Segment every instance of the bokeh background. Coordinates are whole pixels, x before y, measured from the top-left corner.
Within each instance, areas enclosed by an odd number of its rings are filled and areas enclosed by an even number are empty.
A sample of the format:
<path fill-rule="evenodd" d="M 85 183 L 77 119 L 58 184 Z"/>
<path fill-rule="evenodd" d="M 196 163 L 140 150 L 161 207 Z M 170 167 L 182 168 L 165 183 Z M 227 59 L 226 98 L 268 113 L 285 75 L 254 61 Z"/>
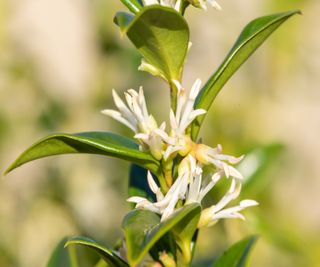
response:
<path fill-rule="evenodd" d="M 261 205 L 246 212 L 247 222 L 227 220 L 201 232 L 196 256 L 197 262 L 204 262 L 220 253 L 229 245 L 247 235 L 258 233 L 260 237 L 251 257 L 251 267 L 320 267 L 320 177 L 319 173 L 320 129 L 320 34 L 319 27 L 320 0 L 315 0 L 220 0 L 223 11 L 190 9 L 186 15 L 191 24 L 191 39 L 193 43 L 185 71 L 184 82 L 188 89 L 197 77 L 205 81 L 221 62 L 245 24 L 254 18 L 262 15 L 300 8 L 304 15 L 292 18 L 267 41 L 228 83 L 215 102 L 201 132 L 204 142 L 214 146 L 221 142 L 226 153 L 249 155 L 240 167 L 247 178 L 242 197 L 257 199 Z M 113 106 L 110 89 L 116 88 L 118 92 L 143 85 L 151 111 L 161 121 L 168 117 L 169 103 L 168 91 L 163 82 L 137 70 L 141 58 L 126 38 L 121 38 L 117 28 L 112 22 L 114 13 L 125 8 L 116 0 L 0 0 L 0 166 L 1 172 L 26 148 L 40 138 L 54 132 L 77 132 L 95 130 L 111 131 L 131 135 L 128 130 L 100 113 L 102 109 Z M 44 159 L 25 165 L 0 180 L 0 267 L 31 267 L 44 266 L 52 250 L 60 239 L 67 235 L 86 235 L 107 245 L 114 245 L 121 236 L 120 224 L 123 216 L 130 208 L 126 201 L 129 163 L 100 156 L 69 155 Z M 83 266 L 93 266 L 94 256 L 90 255 L 88 262 L 83 261 Z"/>

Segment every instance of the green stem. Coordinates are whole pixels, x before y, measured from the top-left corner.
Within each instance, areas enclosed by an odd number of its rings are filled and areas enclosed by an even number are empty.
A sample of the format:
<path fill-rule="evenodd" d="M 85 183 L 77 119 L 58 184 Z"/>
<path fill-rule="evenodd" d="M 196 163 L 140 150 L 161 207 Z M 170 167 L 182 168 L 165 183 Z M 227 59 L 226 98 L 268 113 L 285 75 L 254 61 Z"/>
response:
<path fill-rule="evenodd" d="M 188 1 L 182 0 L 182 2 L 180 8 L 180 12 L 182 15 L 183 17 L 187 8 L 190 4 Z"/>
<path fill-rule="evenodd" d="M 160 253 L 160 257 L 159 258 L 161 262 L 164 267 L 175 267 L 177 266 L 175 261 L 172 255 L 171 254 L 167 254 L 165 251 L 164 253 Z"/>
<path fill-rule="evenodd" d="M 190 250 L 190 244 L 187 242 L 182 242 L 184 243 L 180 244 L 180 247 L 182 251 L 183 257 L 184 262 L 182 262 L 186 265 L 184 266 L 189 266 L 189 265 L 191 261 L 191 256 L 192 254 Z"/>
<path fill-rule="evenodd" d="M 170 100 L 171 108 L 173 111 L 174 112 L 176 111 L 177 101 L 177 97 L 178 89 L 176 85 L 174 84 L 176 83 L 170 82 Z"/>
<path fill-rule="evenodd" d="M 169 191 L 169 187 L 168 186 L 165 178 L 162 172 L 163 171 L 158 171 L 156 174 L 157 177 L 160 184 L 160 188 L 161 188 L 163 193 L 165 194 Z"/>
<path fill-rule="evenodd" d="M 131 1 L 125 0 L 121 0 L 122 3 L 126 6 L 127 6 L 128 9 L 135 14 L 137 14 L 140 10 L 143 7 L 139 4 Z"/>
<path fill-rule="evenodd" d="M 170 157 L 167 161 L 162 160 L 162 168 L 167 185 L 170 187 L 172 186 L 173 182 L 172 170 L 173 166 L 173 162 Z"/>

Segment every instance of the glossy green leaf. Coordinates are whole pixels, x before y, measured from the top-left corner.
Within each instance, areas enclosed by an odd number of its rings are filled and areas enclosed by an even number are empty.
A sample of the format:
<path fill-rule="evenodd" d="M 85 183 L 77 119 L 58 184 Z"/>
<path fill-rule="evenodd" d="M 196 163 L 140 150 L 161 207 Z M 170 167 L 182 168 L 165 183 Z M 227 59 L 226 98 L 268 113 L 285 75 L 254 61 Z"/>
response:
<path fill-rule="evenodd" d="M 78 267 L 76 252 L 73 248 L 65 248 L 64 246 L 68 238 L 63 238 L 59 243 L 54 250 L 46 266 L 47 267 L 62 267 L 60 266 L 67 267 Z"/>
<path fill-rule="evenodd" d="M 129 176 L 129 180 L 128 193 L 130 197 L 133 196 L 138 196 L 150 199 L 150 200 L 154 201 L 156 200 L 156 196 L 155 195 L 150 188 L 148 184 L 147 177 L 147 170 L 135 164 L 132 164 L 130 168 Z M 154 180 L 157 181 L 157 177 L 153 176 Z"/>
<path fill-rule="evenodd" d="M 185 59 L 188 50 L 189 38 L 189 30 L 188 25 L 184 18 L 177 12 L 174 9 L 157 5 L 151 5 L 143 8 L 132 21 L 128 19 L 128 16 L 122 13 L 118 13 L 115 20 L 120 26 L 123 31 L 126 31 L 128 37 L 144 58 L 146 62 L 143 64 L 142 69 L 151 72 L 152 74 L 161 76 L 171 82 L 173 79 L 180 80 Z"/>
<path fill-rule="evenodd" d="M 243 267 L 247 266 L 247 262 L 250 250 L 256 241 L 257 237 L 253 236 L 252 236 L 238 242 L 230 247 L 227 251 L 225 251 L 223 255 L 218 258 L 213 265 L 213 267 Z"/>
<path fill-rule="evenodd" d="M 200 208 L 198 204 L 190 204 L 178 210 L 171 216 L 166 220 L 160 223 L 160 217 L 156 214 L 150 211 L 137 209 L 132 211 L 126 215 L 123 222 L 123 226 L 125 233 L 126 242 L 127 248 L 127 255 L 130 266 L 136 266 L 143 258 L 156 242 L 168 232 L 190 215 L 192 213 L 193 215 L 196 209 L 200 213 Z"/>
<path fill-rule="evenodd" d="M 140 0 L 121 0 L 121 1 L 130 11 L 134 13 L 138 13 L 142 8 L 142 6 L 140 2 L 138 1 Z"/>
<path fill-rule="evenodd" d="M 195 102 L 195 108 L 208 110 L 216 97 L 225 84 L 238 69 L 253 53 L 276 29 L 289 18 L 295 14 L 301 13 L 297 10 L 288 12 L 275 14 L 258 18 L 249 23 L 244 29 L 229 53 L 217 70 L 209 79 L 202 89 Z M 192 123 L 192 139 L 196 139 L 202 123 L 206 115 L 201 115 Z"/>
<path fill-rule="evenodd" d="M 129 265 L 118 256 L 115 252 L 110 249 L 106 248 L 103 246 L 88 238 L 82 237 L 76 237 L 69 239 L 65 244 L 65 246 L 74 245 L 81 245 L 93 250 L 97 252 L 104 261 L 111 267 L 128 267 Z"/>
<path fill-rule="evenodd" d="M 87 133 L 69 134 L 54 134 L 43 139 L 33 145 L 19 156 L 15 162 L 10 166 L 6 172 L 7 173 L 23 164 L 33 160 L 50 156 L 55 155 L 75 153 L 85 153 L 105 155 L 114 157 L 130 161 L 146 168 L 154 172 L 157 171 L 159 163 L 149 154 L 139 151 L 138 146 L 133 140 L 116 134 L 105 132 L 85 132 Z"/>

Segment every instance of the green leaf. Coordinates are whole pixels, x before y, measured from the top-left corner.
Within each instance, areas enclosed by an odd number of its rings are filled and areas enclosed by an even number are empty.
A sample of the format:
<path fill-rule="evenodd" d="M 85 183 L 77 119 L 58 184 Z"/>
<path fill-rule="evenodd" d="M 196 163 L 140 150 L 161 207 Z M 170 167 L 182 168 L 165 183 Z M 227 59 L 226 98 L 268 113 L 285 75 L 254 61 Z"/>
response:
<path fill-rule="evenodd" d="M 216 260 L 213 266 L 214 267 L 243 267 L 247 266 L 247 261 L 249 254 L 250 250 L 258 238 L 254 236 L 252 236 L 242 240 L 231 246 L 228 250 L 224 252 L 225 253 Z"/>
<path fill-rule="evenodd" d="M 301 13 L 297 10 L 271 15 L 258 18 L 249 23 L 244 29 L 229 53 L 217 70 L 209 79 L 202 89 L 197 98 L 195 104 L 195 108 L 208 110 L 216 97 L 225 84 L 229 79 L 238 69 L 253 53 L 276 29 L 289 18 L 295 14 Z M 201 115 L 192 123 L 192 137 L 194 141 L 196 139 L 202 123 L 206 115 Z"/>
<path fill-rule="evenodd" d="M 108 265 L 104 260 L 100 260 L 94 267 L 108 267 Z"/>
<path fill-rule="evenodd" d="M 105 155 L 114 157 L 130 161 L 146 168 L 154 172 L 157 172 L 159 164 L 152 156 L 146 153 L 139 151 L 138 146 L 133 140 L 116 134 L 105 132 L 85 132 L 87 133 L 69 134 L 55 134 L 47 137 L 41 140 L 22 153 L 12 165 L 7 169 L 6 173 L 7 173 L 27 162 L 37 159 L 54 155 L 77 153 L 85 153 Z"/>
<path fill-rule="evenodd" d="M 196 232 L 201 213 L 201 209 L 199 205 L 198 208 L 192 211 L 172 229 L 176 242 L 180 248 L 181 252 L 179 252 L 177 256 L 178 258 L 178 266 L 182 266 L 186 265 L 189 266 L 193 256 L 193 247 L 196 245 L 193 243 L 193 239 Z"/>
<path fill-rule="evenodd" d="M 156 214 L 150 211 L 146 210 L 137 209 L 132 211 L 126 215 L 123 222 L 123 226 L 125 233 L 126 242 L 127 248 L 127 255 L 130 266 L 136 266 L 143 258 L 156 242 L 168 232 L 181 222 L 186 218 L 192 213 L 193 215 L 196 210 L 200 214 L 200 206 L 197 204 L 190 204 L 178 210 L 173 214 L 169 218 L 162 222 L 160 222 L 160 217 Z"/>
<path fill-rule="evenodd" d="M 121 1 L 130 11 L 134 13 L 138 13 L 142 8 L 142 6 L 139 1 L 140 0 L 121 0 Z"/>
<path fill-rule="evenodd" d="M 113 267 L 128 267 L 129 265 L 124 261 L 113 251 L 100 245 L 94 241 L 88 238 L 84 237 L 76 237 L 69 239 L 65 244 L 65 246 L 74 245 L 72 244 L 81 245 L 91 249 L 95 251 L 100 255 L 102 259 L 104 259 L 108 266 Z"/>
<path fill-rule="evenodd" d="M 278 159 L 284 150 L 284 146 L 281 144 L 268 144 L 270 145 L 257 146 L 245 154 L 245 158 L 237 165 L 237 169 L 243 174 L 244 178 L 244 183 L 243 192 L 245 193 L 249 191 L 254 194 L 260 194 L 261 190 L 265 190 L 267 186 L 270 182 L 273 176 L 274 175 L 269 175 L 269 170 L 271 170 L 279 164 Z"/>
<path fill-rule="evenodd" d="M 130 197 L 133 196 L 138 196 L 146 198 L 152 201 L 156 201 L 156 197 L 155 195 L 151 190 L 148 184 L 147 175 L 147 170 L 144 168 L 137 166 L 139 165 L 132 164 L 130 168 L 128 192 Z M 153 176 L 154 180 L 157 181 L 157 177 Z"/>
<path fill-rule="evenodd" d="M 121 33 L 126 33 L 128 28 L 130 24 L 134 18 L 134 16 L 133 15 L 126 12 L 117 12 L 114 18 L 114 23 L 120 27 Z"/>
<path fill-rule="evenodd" d="M 174 9 L 157 5 L 151 5 L 143 8 L 132 21 L 125 18 L 123 13 L 118 13 L 115 20 L 120 25 L 122 30 L 126 31 L 128 37 L 145 59 L 144 68 L 148 67 L 154 75 L 156 73 L 171 82 L 173 79 L 180 80 L 185 59 L 188 50 L 189 38 L 189 30 L 188 25 L 184 18 L 176 11 Z"/>
<path fill-rule="evenodd" d="M 68 238 L 63 238 L 58 244 L 54 250 L 46 266 L 49 267 L 62 267 L 60 266 L 67 267 L 78 267 L 77 258 L 75 250 L 72 248 L 65 248 L 64 246 Z"/>

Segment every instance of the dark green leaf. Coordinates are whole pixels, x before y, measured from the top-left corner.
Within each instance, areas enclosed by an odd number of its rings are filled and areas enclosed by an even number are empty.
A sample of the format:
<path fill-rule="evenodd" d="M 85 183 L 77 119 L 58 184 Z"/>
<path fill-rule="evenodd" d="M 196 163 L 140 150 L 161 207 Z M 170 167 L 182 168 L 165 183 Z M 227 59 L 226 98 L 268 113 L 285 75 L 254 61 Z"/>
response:
<path fill-rule="evenodd" d="M 65 243 L 68 239 L 69 238 L 63 238 L 59 243 L 53 252 L 46 266 L 49 267 L 62 267 L 60 266 L 67 267 L 78 267 L 77 258 L 75 250 L 72 248 L 66 248 L 64 247 Z"/>
<path fill-rule="evenodd" d="M 69 134 L 55 134 L 47 137 L 41 140 L 22 153 L 14 163 L 10 166 L 6 172 L 7 173 L 23 164 L 33 160 L 49 156 L 55 155 L 75 153 L 85 153 L 105 155 L 127 160 L 149 169 L 154 172 L 157 171 L 159 163 L 149 154 L 139 151 L 138 146 L 133 140 L 116 134 L 105 132 L 85 132 L 87 133 Z"/>
<path fill-rule="evenodd" d="M 183 66 L 188 49 L 189 37 L 189 32 L 188 25 L 184 18 L 177 12 L 174 9 L 165 7 L 158 5 L 151 5 L 143 8 L 141 12 L 139 12 L 131 23 L 120 23 L 122 30 L 126 30 L 127 35 L 132 42 L 137 48 L 148 64 L 152 64 L 152 68 L 141 68 L 150 72 L 154 75 L 158 75 L 166 79 L 170 82 L 174 79 L 180 80 Z M 117 14 L 116 21 L 125 22 L 123 21 L 131 22 L 127 19 L 123 18 L 123 14 Z"/>
<path fill-rule="evenodd" d="M 253 236 L 252 236 L 238 242 L 230 247 L 227 251 L 223 252 L 225 253 L 216 260 L 213 266 L 214 267 L 243 267 L 247 266 L 247 261 L 249 253 L 253 245 L 256 241 L 257 237 Z"/>
<path fill-rule="evenodd" d="M 139 0 L 121 0 L 121 1 L 130 11 L 134 13 L 138 13 L 141 10 L 142 6 L 143 5 L 141 5 Z"/>
<path fill-rule="evenodd" d="M 126 215 L 123 222 L 123 226 L 125 233 L 126 243 L 127 247 L 128 259 L 130 266 L 136 266 L 152 246 L 152 244 L 146 242 L 148 232 L 150 232 L 154 227 L 160 223 L 160 217 L 156 214 L 150 211 L 144 210 L 136 209 Z"/>
<path fill-rule="evenodd" d="M 143 258 L 146 254 L 158 240 L 177 225 L 183 220 L 188 217 L 192 213 L 193 215 L 195 211 L 200 212 L 200 208 L 198 204 L 190 204 L 176 211 L 174 214 L 164 221 L 160 223 L 160 217 L 156 214 L 150 211 L 137 209 L 132 211 L 126 215 L 123 222 L 123 226 L 125 233 L 127 249 L 127 255 L 130 266 L 136 266 Z"/>
<path fill-rule="evenodd" d="M 156 199 L 155 195 L 151 190 L 149 187 L 147 179 L 147 170 L 144 168 L 137 166 L 139 165 L 132 164 L 130 169 L 129 178 L 129 188 L 128 190 L 129 196 L 138 196 L 147 198 L 153 201 L 157 200 Z M 157 177 L 153 176 L 153 177 L 156 182 L 157 178 Z"/>
<path fill-rule="evenodd" d="M 288 12 L 275 14 L 258 18 L 249 23 L 244 29 L 229 53 L 223 62 L 214 74 L 209 79 L 202 89 L 196 100 L 195 108 L 208 110 L 216 97 L 222 88 L 229 79 L 238 69 L 253 53 L 276 29 L 289 18 L 295 14 L 300 13 L 300 11 L 295 10 Z M 196 139 L 201 125 L 205 115 L 201 115 L 195 120 L 192 126 L 192 139 Z"/>
<path fill-rule="evenodd" d="M 134 16 L 128 13 L 124 12 L 117 12 L 114 18 L 114 23 L 120 27 L 122 33 L 126 33 L 128 28 L 128 27 L 134 18 Z"/>
<path fill-rule="evenodd" d="M 129 265 L 124 261 L 115 253 L 113 251 L 98 244 L 94 241 L 88 238 L 82 237 L 76 237 L 69 239 L 65 244 L 65 246 L 74 245 L 72 244 L 81 245 L 87 247 L 94 250 L 95 251 L 100 255 L 102 259 L 104 259 L 108 266 L 113 267 L 128 267 Z M 62 267 L 62 264 L 61 266 L 58 267 Z"/>

